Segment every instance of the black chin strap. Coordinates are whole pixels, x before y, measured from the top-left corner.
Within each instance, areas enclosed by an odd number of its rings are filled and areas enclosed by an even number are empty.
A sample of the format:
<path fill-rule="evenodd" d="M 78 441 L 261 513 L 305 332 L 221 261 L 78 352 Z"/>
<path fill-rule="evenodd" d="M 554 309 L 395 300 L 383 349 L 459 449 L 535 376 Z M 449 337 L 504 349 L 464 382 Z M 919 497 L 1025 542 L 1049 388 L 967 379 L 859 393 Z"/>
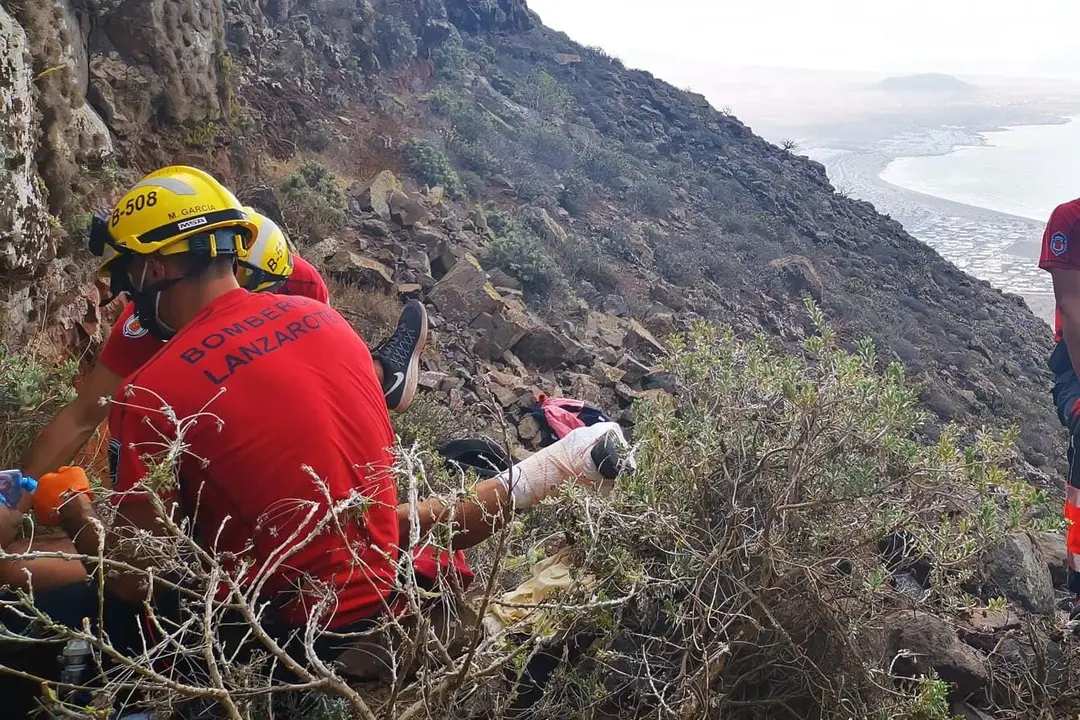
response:
<path fill-rule="evenodd" d="M 184 279 L 200 274 L 205 271 L 212 261 L 223 254 L 237 256 L 241 237 L 237 234 L 218 231 L 189 237 L 189 252 L 194 258 L 185 272 L 178 277 L 160 281 L 149 288 L 139 291 L 134 288 L 128 270 L 131 262 L 136 256 L 130 253 L 123 253 L 110 264 L 110 296 L 99 302 L 99 307 L 106 307 L 122 293 L 136 293 L 151 294 L 163 292 Z M 100 255 L 104 246 L 103 240 L 99 249 L 92 241 L 92 250 L 99 250 L 94 253 Z"/>

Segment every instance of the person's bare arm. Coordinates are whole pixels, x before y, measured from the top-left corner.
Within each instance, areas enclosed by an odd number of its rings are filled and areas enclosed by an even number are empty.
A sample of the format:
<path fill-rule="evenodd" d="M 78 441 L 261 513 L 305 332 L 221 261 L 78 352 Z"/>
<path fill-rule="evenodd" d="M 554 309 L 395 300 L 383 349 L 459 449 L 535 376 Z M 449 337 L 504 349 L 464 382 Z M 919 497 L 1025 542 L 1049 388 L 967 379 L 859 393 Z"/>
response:
<path fill-rule="evenodd" d="M 1061 315 L 1062 325 L 1062 332 L 1075 373 L 1080 373 L 1080 270 L 1050 269 L 1057 307 Z"/>
<path fill-rule="evenodd" d="M 431 532 L 438 524 L 446 522 L 453 516 L 451 549 L 462 550 L 477 545 L 490 537 L 506 523 L 511 513 L 511 505 L 506 485 L 501 479 L 495 478 L 479 482 L 474 488 L 474 497 L 460 500 L 453 509 L 435 497 L 418 502 L 417 511 L 421 538 Z M 409 503 L 398 505 L 400 539 L 401 547 L 408 547 L 411 524 Z"/>
<path fill-rule="evenodd" d="M 98 363 L 84 379 L 75 400 L 63 408 L 34 441 L 23 461 L 22 468 L 25 474 L 36 478 L 70 463 L 75 454 L 89 439 L 95 430 L 108 414 L 108 407 L 99 400 L 103 397 L 111 397 L 120 386 L 122 379 L 102 365 Z"/>
<path fill-rule="evenodd" d="M 33 590 L 40 592 L 85 581 L 86 573 L 82 563 L 77 560 L 51 557 L 32 557 L 35 552 L 54 552 L 72 554 L 78 552 L 67 536 L 58 534 L 52 534 L 33 538 L 24 538 L 4 547 L 5 552 L 13 554 L 31 554 L 23 559 L 0 561 L 0 584 L 13 588 L 29 589 L 32 583 Z"/>
<path fill-rule="evenodd" d="M 154 507 L 150 502 L 133 501 L 124 503 L 116 515 L 112 526 L 106 530 L 106 556 L 125 562 L 137 568 L 149 568 L 155 560 L 150 548 L 143 554 L 119 557 L 115 554 L 116 538 L 130 538 L 138 531 L 145 531 L 153 535 L 159 535 L 161 530 Z M 101 528 L 92 520 L 96 517 L 88 495 L 78 493 L 60 507 L 61 524 L 79 552 L 84 555 L 93 557 L 98 555 Z M 106 572 L 106 586 L 113 595 L 124 601 L 136 603 L 144 599 L 147 593 L 145 574 L 137 572 L 111 572 Z"/>

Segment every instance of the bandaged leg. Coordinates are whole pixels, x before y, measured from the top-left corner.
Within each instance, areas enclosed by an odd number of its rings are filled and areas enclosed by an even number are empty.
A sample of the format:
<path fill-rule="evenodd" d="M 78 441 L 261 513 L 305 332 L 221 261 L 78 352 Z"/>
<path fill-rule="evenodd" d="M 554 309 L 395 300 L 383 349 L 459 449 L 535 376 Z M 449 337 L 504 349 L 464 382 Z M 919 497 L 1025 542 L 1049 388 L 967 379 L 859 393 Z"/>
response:
<path fill-rule="evenodd" d="M 606 422 L 576 429 L 557 442 L 527 458 L 499 476 L 508 489 L 517 509 L 527 509 L 551 495 L 566 482 L 573 480 L 609 491 L 618 472 L 634 469 L 635 463 L 619 424 L 612 422 Z"/>

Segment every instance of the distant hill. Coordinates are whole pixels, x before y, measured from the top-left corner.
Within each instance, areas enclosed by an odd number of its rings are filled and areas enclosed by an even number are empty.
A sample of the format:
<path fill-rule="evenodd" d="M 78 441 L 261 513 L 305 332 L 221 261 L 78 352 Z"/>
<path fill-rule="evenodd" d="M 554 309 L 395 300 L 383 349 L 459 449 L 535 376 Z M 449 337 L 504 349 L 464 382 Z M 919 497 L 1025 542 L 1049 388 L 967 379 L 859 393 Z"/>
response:
<path fill-rule="evenodd" d="M 938 93 L 953 92 L 969 92 L 976 87 L 951 75 L 935 73 L 925 73 L 905 76 L 890 77 L 872 85 L 871 89 L 893 92 L 931 92 Z"/>

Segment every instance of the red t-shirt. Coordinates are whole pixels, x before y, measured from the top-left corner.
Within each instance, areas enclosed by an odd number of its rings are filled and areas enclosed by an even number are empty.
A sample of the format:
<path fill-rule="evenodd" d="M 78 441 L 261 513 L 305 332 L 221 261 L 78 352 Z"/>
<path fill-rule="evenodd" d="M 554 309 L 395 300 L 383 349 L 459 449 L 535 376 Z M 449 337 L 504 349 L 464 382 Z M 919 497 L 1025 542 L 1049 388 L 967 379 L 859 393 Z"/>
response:
<path fill-rule="evenodd" d="M 293 532 L 325 517 L 326 502 L 311 474 L 323 479 L 334 502 L 361 493 L 369 506 L 359 515 L 339 518 L 341 527 L 327 527 L 289 556 L 265 586 L 265 596 L 282 604 L 281 619 L 298 627 L 311 615 L 317 594 L 308 577 L 333 590 L 336 596 L 331 628 L 375 615 L 393 586 L 399 537 L 396 484 L 391 473 L 393 436 L 386 406 L 366 345 L 336 310 L 314 300 L 236 289 L 207 306 L 116 392 L 110 416 L 110 432 L 119 444 L 114 488 L 127 491 L 146 476 L 145 456 L 163 453 L 162 438 L 176 438 L 176 425 L 159 409 L 167 403 L 181 424 L 199 415 L 183 438 L 185 447 L 176 467 L 181 508 L 194 521 L 200 542 L 254 561 L 254 572 L 281 553 Z M 311 504 L 319 507 L 315 520 L 304 525 L 303 518 Z M 133 493 L 122 500 L 138 501 Z"/>
<path fill-rule="evenodd" d="M 276 292 L 277 294 L 309 297 L 323 303 L 328 303 L 329 297 L 327 285 L 319 273 L 313 266 L 298 255 L 293 254 L 293 271 L 285 282 Z"/>
<path fill-rule="evenodd" d="M 1045 229 L 1043 236 L 1039 267 L 1045 270 L 1057 269 L 1072 270 L 1080 270 L 1080 198 L 1060 205 L 1053 211 Z M 1060 342 L 1062 338 L 1062 324 L 1060 311 L 1055 309 L 1055 342 Z"/>
<path fill-rule="evenodd" d="M 164 342 L 150 335 L 134 314 L 134 303 L 128 303 L 115 323 L 100 353 L 99 360 L 107 369 L 123 379 L 150 360 L 161 348 Z M 326 304 L 329 298 L 327 286 L 318 272 L 311 264 L 294 254 L 294 270 L 277 294 L 309 297 Z"/>

